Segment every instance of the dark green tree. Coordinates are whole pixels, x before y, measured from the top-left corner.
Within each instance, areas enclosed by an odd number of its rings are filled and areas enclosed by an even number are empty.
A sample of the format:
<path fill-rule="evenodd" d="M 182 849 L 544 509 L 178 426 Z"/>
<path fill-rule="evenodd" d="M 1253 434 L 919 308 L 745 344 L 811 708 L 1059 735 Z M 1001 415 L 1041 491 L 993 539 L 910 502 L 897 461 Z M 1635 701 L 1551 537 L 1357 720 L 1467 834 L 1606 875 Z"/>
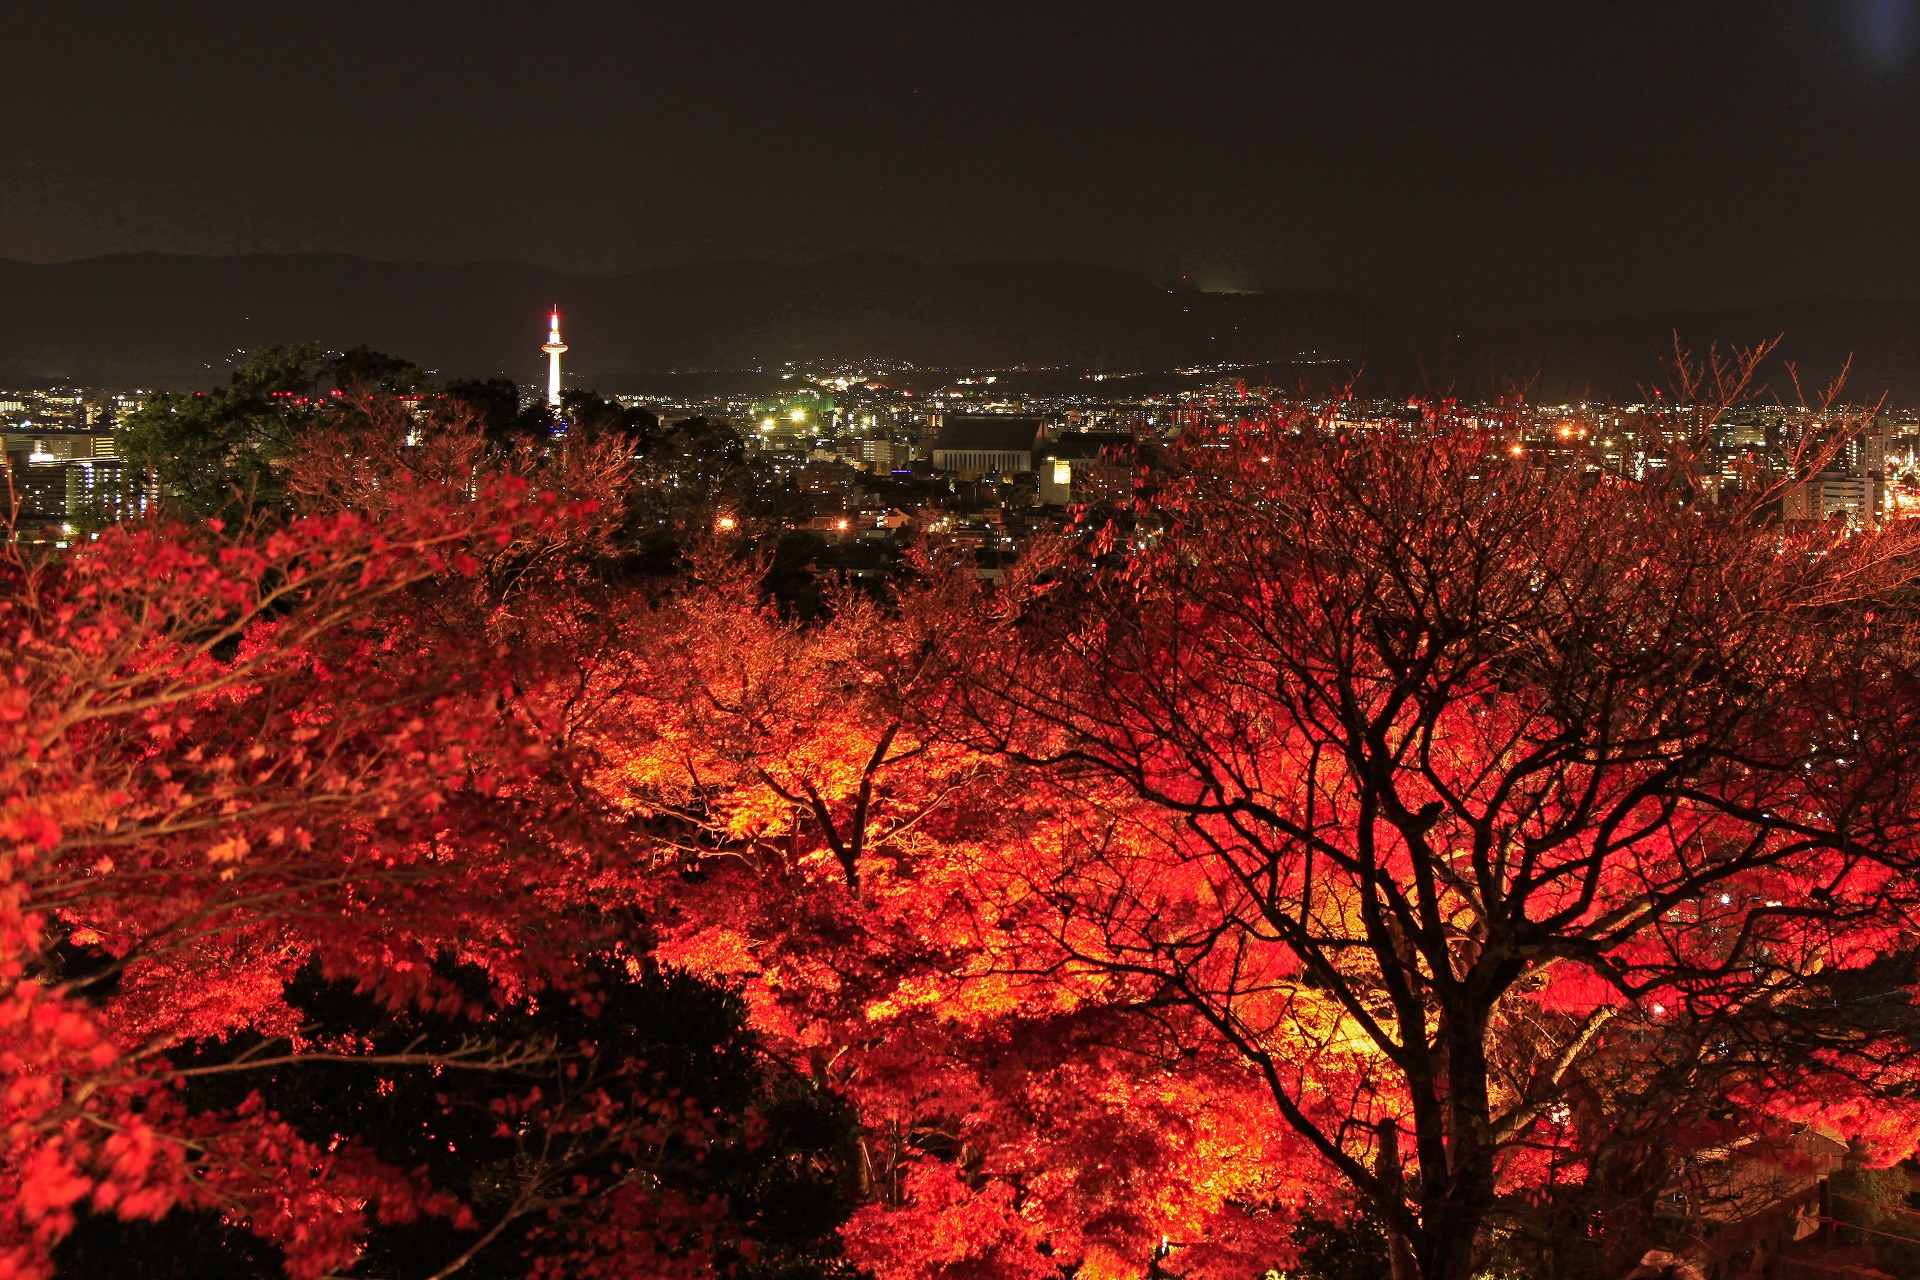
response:
<path fill-rule="evenodd" d="M 603 398 L 591 390 L 571 390 L 563 393 L 557 416 L 559 429 L 567 435 L 593 439 L 614 434 L 623 435 L 634 441 L 637 452 L 645 452 L 658 426 L 658 418 L 647 409 L 625 406 L 616 400 Z"/>
<path fill-rule="evenodd" d="M 407 395 L 424 394 L 434 389 L 425 372 L 412 362 L 374 350 L 363 344 L 330 357 L 326 363 L 327 379 L 335 389 L 345 393 L 360 391 Z"/>
<path fill-rule="evenodd" d="M 428 385 L 419 367 L 361 346 L 330 356 L 313 342 L 256 349 L 235 368 L 227 387 L 199 393 L 160 392 L 115 427 L 116 444 L 134 483 L 156 482 L 161 500 L 181 517 L 200 518 L 246 509 L 277 510 L 286 502 L 281 465 L 298 433 L 336 412 L 344 399 L 367 393 L 413 393 Z"/>
<path fill-rule="evenodd" d="M 521 387 L 506 378 L 479 379 L 463 378 L 449 381 L 442 390 L 436 406 L 436 416 L 446 421 L 466 419 L 477 424 L 491 443 L 500 447 L 515 447 L 522 444 L 537 444 L 552 438 L 555 419 L 544 401 L 524 402 Z"/>

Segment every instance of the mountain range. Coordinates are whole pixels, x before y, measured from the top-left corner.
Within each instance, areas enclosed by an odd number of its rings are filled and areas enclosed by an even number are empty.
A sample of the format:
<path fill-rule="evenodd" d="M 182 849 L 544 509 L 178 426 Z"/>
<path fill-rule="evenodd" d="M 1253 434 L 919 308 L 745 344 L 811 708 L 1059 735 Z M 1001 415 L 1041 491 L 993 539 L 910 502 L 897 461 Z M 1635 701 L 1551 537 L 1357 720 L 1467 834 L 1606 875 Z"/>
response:
<path fill-rule="evenodd" d="M 883 254 L 848 255 L 801 265 L 735 260 L 607 276 L 572 275 L 511 262 L 412 265 L 330 254 L 211 257 L 132 253 L 41 265 L 0 259 L 0 384 L 61 380 L 102 388 L 213 386 L 225 382 L 232 356 L 253 346 L 312 339 L 335 349 L 363 344 L 416 361 L 441 376 L 507 376 L 526 383 L 542 380 L 545 311 L 558 304 L 565 320 L 569 382 L 609 393 L 658 390 L 670 371 L 770 369 L 788 361 L 895 360 L 930 368 L 1052 366 L 1140 372 L 1224 361 L 1293 367 L 1304 381 L 1364 368 L 1364 387 L 1379 394 L 1445 391 L 1472 397 L 1522 384 L 1540 401 L 1627 396 L 1659 381 L 1676 332 L 1692 348 L 1785 335 L 1782 353 L 1821 383 L 1853 356 L 1851 395 L 1920 404 L 1920 300 L 1805 298 L 1745 307 L 1490 326 L 1459 323 L 1325 290 L 1220 294 L 1166 286 L 1122 269 L 1061 262 L 930 264 Z"/>

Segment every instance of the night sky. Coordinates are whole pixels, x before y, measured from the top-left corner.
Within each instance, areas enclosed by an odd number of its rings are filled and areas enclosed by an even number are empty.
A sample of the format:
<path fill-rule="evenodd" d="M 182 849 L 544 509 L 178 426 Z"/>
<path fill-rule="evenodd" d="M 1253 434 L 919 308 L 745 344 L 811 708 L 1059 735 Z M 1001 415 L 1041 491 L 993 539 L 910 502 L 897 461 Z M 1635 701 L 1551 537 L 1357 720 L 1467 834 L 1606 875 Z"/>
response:
<path fill-rule="evenodd" d="M 97 3 L 75 0 L 0 9 L 0 256 L 46 262 L 115 251 L 336 251 L 401 260 L 512 259 L 594 273 L 741 256 L 805 259 L 851 250 L 888 250 L 934 260 L 1053 258 L 1109 263 L 1215 288 L 1298 286 L 1351 290 L 1393 304 L 1509 316 L 1776 299 L 1806 294 L 1920 297 L 1920 0 L 1424 3 L 938 4 L 655 2 Z"/>

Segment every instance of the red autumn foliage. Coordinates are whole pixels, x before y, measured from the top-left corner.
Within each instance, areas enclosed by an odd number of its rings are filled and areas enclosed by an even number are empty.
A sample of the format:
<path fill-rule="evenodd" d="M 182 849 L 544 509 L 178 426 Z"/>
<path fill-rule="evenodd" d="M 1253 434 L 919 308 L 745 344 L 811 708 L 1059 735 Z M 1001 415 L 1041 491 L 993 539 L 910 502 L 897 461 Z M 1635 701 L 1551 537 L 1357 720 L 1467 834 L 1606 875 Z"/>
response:
<path fill-rule="evenodd" d="M 185 527 L 159 519 L 114 528 L 57 561 L 6 557 L 0 616 L 11 654 L 0 676 L 0 868 L 0 1057 L 7 1153 L 0 1165 L 0 1246 L 8 1274 L 44 1274 L 44 1248 L 70 1228 L 79 1207 L 154 1218 L 176 1204 L 217 1206 L 283 1246 L 294 1275 L 320 1275 L 352 1258 L 357 1220 L 445 1209 L 403 1175 L 306 1146 L 255 1105 L 224 1116 L 184 1114 L 174 1102 L 172 1056 L 186 1044 L 247 1034 L 299 1038 L 284 986 L 306 964 L 351 980 L 393 1005 L 459 1006 L 430 964 L 443 951 L 488 969 L 506 987 L 537 980 L 566 940 L 540 937 L 539 896 L 566 883 L 567 843 L 533 834 L 551 781 L 550 747 L 515 708 L 510 671 L 489 635 L 393 626 L 397 611 L 458 594 L 498 567 L 589 536 L 605 522 L 595 497 L 535 489 L 511 467 L 469 468 L 459 477 L 388 472 L 388 511 L 328 510 L 262 528 Z"/>
<path fill-rule="evenodd" d="M 176 1204 L 213 1208 L 281 1247 L 296 1277 L 350 1269 L 371 1225 L 435 1214 L 471 1230 L 469 1253 L 537 1218 L 543 1275 L 698 1275 L 719 1265 L 729 1206 L 680 1194 L 649 1174 L 653 1151 L 712 1120 L 651 1103 L 632 1063 L 596 1063 L 564 1098 L 527 1091 L 497 1108 L 504 1133 L 535 1125 L 566 1153 L 526 1174 L 505 1217 L 485 1223 L 414 1171 L 315 1143 L 256 1097 L 213 1111 L 182 1102 L 185 1082 L 302 1055 L 385 1060 L 369 1045 L 312 1039 L 286 992 L 303 970 L 349 981 L 389 1008 L 471 1019 L 480 1037 L 496 1005 L 447 979 L 449 960 L 480 973 L 497 1002 L 592 998 L 573 961 L 591 951 L 737 983 L 762 1043 L 784 1068 L 858 1108 L 863 1205 L 843 1231 L 848 1257 L 877 1276 L 1240 1276 L 1289 1261 L 1299 1206 L 1355 1203 L 1385 1222 L 1425 1276 L 1452 1279 L 1480 1264 L 1502 1207 L 1561 1182 L 1636 1186 L 1660 1170 L 1608 1137 L 1645 1122 L 1645 1147 L 1824 1122 L 1893 1160 L 1915 1148 L 1903 993 L 1874 985 L 1882 957 L 1912 947 L 1916 684 L 1904 588 L 1913 539 L 1763 528 L 1652 488 L 1522 471 L 1451 423 L 1358 439 L 1283 417 L 1189 436 L 1128 518 L 1038 552 L 996 588 L 932 557 L 891 601 L 833 593 L 825 620 L 800 624 L 759 598 L 757 566 L 706 547 L 674 585 L 619 583 L 604 571 L 624 469 L 617 442 L 502 454 L 456 428 L 404 445 L 405 421 L 375 404 L 365 428 L 311 435 L 288 477 L 301 514 L 238 529 L 149 521 L 115 528 L 60 560 L 0 566 L 0 984 L 0 1275 L 47 1275 L 49 1250 L 84 1211 L 154 1219 Z M 433 1065 L 479 1068 L 504 1051 L 479 1040 Z M 1883 1000 L 1872 1018 L 1843 1016 L 1862 982 Z"/>

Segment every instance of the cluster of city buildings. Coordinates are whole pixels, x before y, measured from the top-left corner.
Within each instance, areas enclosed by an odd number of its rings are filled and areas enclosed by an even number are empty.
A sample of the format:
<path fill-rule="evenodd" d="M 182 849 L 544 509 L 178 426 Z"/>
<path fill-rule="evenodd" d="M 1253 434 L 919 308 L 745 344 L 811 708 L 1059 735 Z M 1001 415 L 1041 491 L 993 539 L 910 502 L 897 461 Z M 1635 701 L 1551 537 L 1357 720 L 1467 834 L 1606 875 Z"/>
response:
<path fill-rule="evenodd" d="M 767 482 L 784 490 L 787 528 L 819 537 L 848 572 L 883 571 L 884 547 L 908 530 L 968 546 L 988 570 L 1038 532 L 1060 528 L 1074 508 L 1122 499 L 1130 492 L 1144 446 L 1172 439 L 1197 424 L 1259 412 L 1277 397 L 1249 384 L 1250 368 L 1225 366 L 1142 373 L 1044 368 L 942 370 L 875 361 L 748 371 L 735 376 L 707 375 L 705 394 L 620 394 L 618 401 L 651 412 L 666 430 L 695 419 L 728 426 Z M 1512 454 L 1530 464 L 1646 479 L 1684 455 L 1696 488 L 1749 486 L 1802 464 L 1831 425 L 1831 415 L 1772 406 L 1699 414 L 1666 406 L 1580 404 L 1460 410 L 1457 419 L 1499 434 Z M 62 542 L 87 515 L 120 514 L 132 490 L 117 451 L 114 425 L 140 406 L 141 394 L 55 387 L 0 392 L 0 421 L 15 536 Z M 1841 447 L 1820 453 L 1817 473 L 1779 489 L 1783 520 L 1845 520 L 1857 527 L 1920 513 L 1920 414 L 1881 414 Z M 1419 423 L 1420 409 L 1405 402 L 1338 398 L 1312 408 L 1333 429 L 1363 430 Z M 549 317 L 546 385 L 526 387 L 526 401 L 559 406 L 563 384 L 558 310 Z"/>
<path fill-rule="evenodd" d="M 15 535 L 37 541 L 62 541 L 88 513 L 117 509 L 127 484 L 113 429 L 114 423 L 139 406 L 140 395 L 57 386 L 25 390 L 0 389 L 0 447 L 4 452 L 0 478 L 0 512 Z"/>
<path fill-rule="evenodd" d="M 1912 410 L 1866 414 L 1840 407 L 1815 409 L 1772 406 L 1708 410 L 1670 406 L 1581 404 L 1570 406 L 1539 406 L 1509 414 L 1513 437 L 1510 452 L 1546 466 L 1570 467 L 1640 480 L 1657 479 L 1664 469 L 1686 466 L 1688 488 L 1714 500 L 1738 491 L 1766 495 L 1786 522 L 1843 520 L 1854 529 L 1920 514 L 1920 414 Z"/>
<path fill-rule="evenodd" d="M 1047 524 L 1052 510 L 1118 498 L 1131 488 L 1138 444 L 1173 439 L 1192 426 L 1260 412 L 1278 397 L 1235 380 L 1153 389 L 1123 399 L 1101 392 L 1108 375 L 1084 374 L 1085 388 L 1026 393 L 1009 390 L 995 373 L 950 374 L 897 368 L 785 374 L 794 386 L 788 393 L 677 402 L 659 397 L 623 397 L 662 416 L 711 415 L 739 424 L 751 447 L 805 493 L 835 503 L 886 490 L 881 478 L 921 480 L 920 504 L 970 520 Z M 1741 489 L 1766 491 L 1785 521 L 1843 520 L 1855 528 L 1920 514 L 1920 413 L 1882 411 L 1863 424 L 1842 412 L 1754 406 L 1713 413 L 1646 404 L 1583 404 L 1456 409 L 1454 421 L 1495 435 L 1510 455 L 1530 465 L 1649 481 L 1670 467 L 1686 466 L 1691 489 L 1713 499 Z M 1328 430 L 1417 429 L 1423 410 L 1406 402 L 1341 399 L 1307 407 Z M 1812 474 L 1788 482 L 1788 476 L 1811 465 Z M 863 515 L 835 506 L 830 515 Z"/>

